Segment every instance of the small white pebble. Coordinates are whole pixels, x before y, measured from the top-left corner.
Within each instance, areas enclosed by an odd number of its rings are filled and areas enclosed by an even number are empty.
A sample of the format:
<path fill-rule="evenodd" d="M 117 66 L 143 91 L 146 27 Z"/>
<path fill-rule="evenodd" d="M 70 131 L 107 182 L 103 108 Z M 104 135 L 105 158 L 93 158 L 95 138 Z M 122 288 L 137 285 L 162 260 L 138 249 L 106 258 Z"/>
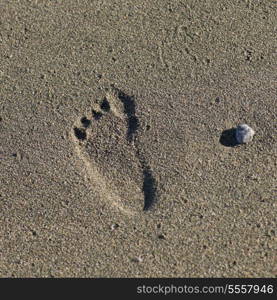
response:
<path fill-rule="evenodd" d="M 136 257 L 135 256 L 132 260 L 133 262 L 142 263 L 143 262 L 143 258 L 140 256 Z"/>
<path fill-rule="evenodd" d="M 119 226 L 119 225 L 115 223 L 116 224 L 112 224 L 110 228 L 111 228 L 112 231 L 118 228 Z"/>
<path fill-rule="evenodd" d="M 255 131 L 250 127 L 246 124 L 241 124 L 237 126 L 236 131 L 236 139 L 239 144 L 246 143 L 247 143 L 251 142 L 255 133 Z"/>

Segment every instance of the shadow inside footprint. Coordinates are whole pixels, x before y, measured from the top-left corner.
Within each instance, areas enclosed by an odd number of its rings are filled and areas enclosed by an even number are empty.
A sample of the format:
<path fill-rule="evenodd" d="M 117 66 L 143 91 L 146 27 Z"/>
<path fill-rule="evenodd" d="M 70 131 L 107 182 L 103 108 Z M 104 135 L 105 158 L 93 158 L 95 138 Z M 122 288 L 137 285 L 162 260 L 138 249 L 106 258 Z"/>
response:
<path fill-rule="evenodd" d="M 110 105 L 107 99 L 105 98 L 104 98 L 100 106 L 100 107 L 103 111 L 108 112 L 110 111 Z"/>
<path fill-rule="evenodd" d="M 156 182 L 152 174 L 151 170 L 147 167 L 143 170 L 143 184 L 144 202 L 144 207 L 143 209 L 144 211 L 150 209 L 154 203 L 156 199 Z"/>
<path fill-rule="evenodd" d="M 82 125 L 86 128 L 88 128 L 90 126 L 91 122 L 90 120 L 85 117 L 82 117 L 81 120 Z"/>
<path fill-rule="evenodd" d="M 95 120 L 98 120 L 104 115 L 100 112 L 98 112 L 94 110 L 92 110 L 92 115 Z"/>
<path fill-rule="evenodd" d="M 236 128 L 232 128 L 230 129 L 224 130 L 221 135 L 219 142 L 224 146 L 229 147 L 234 147 L 238 145 L 239 145 L 237 141 L 235 136 L 236 130 Z"/>
<path fill-rule="evenodd" d="M 136 116 L 136 108 L 134 98 L 126 94 L 122 91 L 118 89 L 116 89 L 118 96 L 118 97 L 123 104 L 124 108 L 124 113 L 126 114 L 128 122 L 127 139 L 129 142 L 134 140 L 134 137 L 139 127 L 139 121 L 137 117 Z"/>
<path fill-rule="evenodd" d="M 137 117 L 135 116 L 131 116 L 128 121 L 128 126 L 127 137 L 128 141 L 132 141 L 133 139 L 134 134 L 135 134 L 139 127 L 139 122 Z"/>
<path fill-rule="evenodd" d="M 77 139 L 80 140 L 85 140 L 87 136 L 86 131 L 84 129 L 75 127 L 74 129 L 74 133 Z"/>

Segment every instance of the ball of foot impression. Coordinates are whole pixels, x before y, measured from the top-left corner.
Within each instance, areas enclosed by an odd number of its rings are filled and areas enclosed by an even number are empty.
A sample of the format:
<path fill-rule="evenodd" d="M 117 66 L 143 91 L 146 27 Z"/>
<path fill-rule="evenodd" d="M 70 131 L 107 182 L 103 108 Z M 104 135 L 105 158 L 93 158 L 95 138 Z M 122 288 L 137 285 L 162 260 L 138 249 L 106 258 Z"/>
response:
<path fill-rule="evenodd" d="M 239 144 L 247 143 L 251 142 L 255 133 L 255 131 L 250 127 L 246 124 L 241 124 L 237 126 L 236 131 L 236 139 Z"/>

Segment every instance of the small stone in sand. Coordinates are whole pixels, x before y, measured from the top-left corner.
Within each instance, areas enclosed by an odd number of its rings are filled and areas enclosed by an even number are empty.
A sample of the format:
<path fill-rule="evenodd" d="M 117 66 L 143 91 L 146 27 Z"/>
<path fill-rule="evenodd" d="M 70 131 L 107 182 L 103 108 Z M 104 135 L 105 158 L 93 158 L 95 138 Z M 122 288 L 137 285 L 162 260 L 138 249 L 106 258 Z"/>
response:
<path fill-rule="evenodd" d="M 138 263 L 142 263 L 143 262 L 143 258 L 140 256 L 136 257 L 135 257 L 131 260 L 134 262 Z"/>
<path fill-rule="evenodd" d="M 240 124 L 236 129 L 236 139 L 239 144 L 246 143 L 247 143 L 251 142 L 255 133 L 255 131 L 250 127 L 246 124 Z"/>
<path fill-rule="evenodd" d="M 119 225 L 115 223 L 116 224 L 112 224 L 111 227 L 111 229 L 112 231 L 118 228 L 119 226 Z"/>

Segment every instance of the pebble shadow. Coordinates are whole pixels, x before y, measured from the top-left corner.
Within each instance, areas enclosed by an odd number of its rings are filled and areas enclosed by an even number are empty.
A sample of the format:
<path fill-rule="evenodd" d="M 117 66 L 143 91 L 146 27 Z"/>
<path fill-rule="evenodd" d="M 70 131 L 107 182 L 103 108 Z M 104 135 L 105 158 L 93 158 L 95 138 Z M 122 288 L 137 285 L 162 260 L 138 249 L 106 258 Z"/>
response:
<path fill-rule="evenodd" d="M 232 128 L 230 129 L 224 130 L 221 135 L 220 138 L 219 142 L 224 146 L 229 147 L 234 147 L 239 145 L 239 144 L 236 139 L 235 135 L 236 131 L 236 128 Z"/>

